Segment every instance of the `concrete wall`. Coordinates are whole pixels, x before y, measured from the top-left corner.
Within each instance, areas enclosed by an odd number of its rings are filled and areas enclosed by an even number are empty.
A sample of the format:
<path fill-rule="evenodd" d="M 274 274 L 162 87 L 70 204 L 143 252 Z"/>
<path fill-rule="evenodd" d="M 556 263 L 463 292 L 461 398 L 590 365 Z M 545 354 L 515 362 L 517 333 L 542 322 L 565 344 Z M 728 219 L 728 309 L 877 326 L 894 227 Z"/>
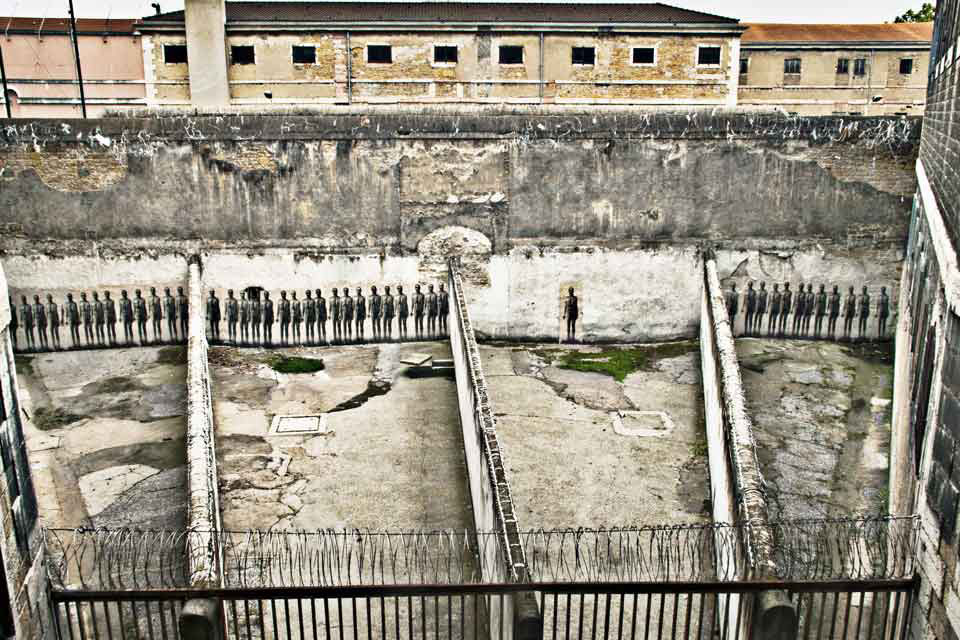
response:
<path fill-rule="evenodd" d="M 304 105 L 338 103 L 591 103 L 736 105 L 739 37 L 733 34 L 688 35 L 664 29 L 655 34 L 621 33 L 614 35 L 545 33 L 541 44 L 540 32 L 384 31 L 304 31 L 255 34 L 229 31 L 225 37 L 230 104 Z M 166 64 L 163 55 L 163 44 L 183 44 L 184 34 L 176 32 L 146 33 L 143 37 L 150 105 L 190 105 L 192 79 L 189 64 Z M 697 65 L 697 45 L 719 45 L 722 49 L 720 66 Z M 255 64 L 229 65 L 230 46 L 254 45 Z M 500 45 L 523 46 L 523 63 L 514 65 L 498 64 Z M 367 45 L 391 45 L 392 63 L 370 63 L 367 58 Z M 653 65 L 633 65 L 633 46 L 653 46 L 657 53 Z M 314 46 L 316 58 L 315 64 L 295 64 L 292 60 L 292 46 Z M 573 65 L 572 46 L 595 47 L 594 65 Z M 434 45 L 457 46 L 457 63 L 439 63 L 434 60 Z M 207 73 L 204 65 L 199 65 L 201 75 Z"/>
<path fill-rule="evenodd" d="M 749 107 L 782 107 L 785 111 L 808 115 L 852 114 L 869 115 L 905 114 L 913 116 L 923 115 L 930 55 L 928 51 L 913 50 L 793 49 L 755 49 L 743 45 L 740 58 L 748 60 L 748 72 L 739 76 L 738 105 Z M 801 72 L 798 76 L 784 74 L 785 58 L 801 58 Z M 866 75 L 854 76 L 854 60 L 859 58 L 867 60 Z M 913 59 L 913 69 L 911 74 L 900 74 L 900 59 Z M 836 74 L 839 57 L 849 60 L 847 74 Z M 882 96 L 882 100 L 874 102 L 875 96 Z"/>
<path fill-rule="evenodd" d="M 38 123 L 5 128 L 0 136 L 0 247 L 15 290 L 164 283 L 183 277 L 180 256 L 203 252 L 210 285 L 221 289 L 257 285 L 275 289 L 442 281 L 448 255 L 463 255 L 477 331 L 484 336 L 549 339 L 559 336 L 562 295 L 572 285 L 584 301 L 583 334 L 587 340 L 643 340 L 695 335 L 698 318 L 697 246 L 706 239 L 717 243 L 721 277 L 894 285 L 915 179 L 910 170 L 918 133 L 914 121 L 814 119 L 703 113 L 690 114 L 541 112 L 369 113 L 335 109 L 326 115 L 224 116 Z"/>

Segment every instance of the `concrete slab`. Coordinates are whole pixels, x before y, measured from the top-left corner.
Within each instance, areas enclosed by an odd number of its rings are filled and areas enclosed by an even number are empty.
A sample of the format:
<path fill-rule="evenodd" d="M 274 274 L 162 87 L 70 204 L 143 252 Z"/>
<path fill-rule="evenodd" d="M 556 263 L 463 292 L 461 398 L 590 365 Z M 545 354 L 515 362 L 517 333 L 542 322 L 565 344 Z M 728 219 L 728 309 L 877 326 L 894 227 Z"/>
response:
<path fill-rule="evenodd" d="M 271 352 L 255 349 L 212 348 L 210 352 L 223 522 L 226 529 L 240 529 L 369 527 L 375 529 L 466 529 L 472 524 L 453 371 L 440 373 L 404 364 L 404 345 L 387 344 L 287 350 L 286 355 L 324 358 L 325 370 L 310 374 L 278 375 L 270 369 Z M 324 415 L 326 432 L 267 437 L 274 415 Z M 418 344 L 426 358 L 451 358 L 447 343 Z"/>
<path fill-rule="evenodd" d="M 566 368 L 566 355 L 577 352 L 604 362 L 604 348 L 547 345 L 481 346 L 481 353 L 521 526 L 525 528 L 590 527 L 663 523 L 692 523 L 708 521 L 707 500 L 709 496 L 698 357 L 693 343 L 674 348 L 677 353 L 663 359 L 653 354 L 620 382 L 608 374 Z"/>
<path fill-rule="evenodd" d="M 174 346 L 22 355 L 16 359 L 23 409 L 29 418 L 25 423 L 25 432 L 42 521 L 48 527 L 98 526 L 103 527 L 181 528 L 185 526 L 186 493 L 185 484 L 185 348 Z"/>
<path fill-rule="evenodd" d="M 841 516 L 886 511 L 893 362 L 892 345 L 851 345 L 829 342 L 754 339 L 741 338 L 736 341 L 748 407 L 754 422 L 759 461 L 767 484 L 772 517 L 780 519 Z"/>

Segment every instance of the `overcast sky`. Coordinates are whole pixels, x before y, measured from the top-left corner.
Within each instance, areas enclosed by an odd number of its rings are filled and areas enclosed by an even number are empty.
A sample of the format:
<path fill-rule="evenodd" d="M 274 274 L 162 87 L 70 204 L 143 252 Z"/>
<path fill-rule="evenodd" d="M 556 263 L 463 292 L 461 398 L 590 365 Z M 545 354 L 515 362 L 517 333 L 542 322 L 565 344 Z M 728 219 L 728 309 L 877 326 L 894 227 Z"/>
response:
<path fill-rule="evenodd" d="M 747 22 L 813 22 L 836 23 L 869 23 L 890 22 L 898 15 L 911 8 L 918 8 L 924 0 L 674 0 L 663 0 L 668 4 L 738 18 Z M 151 0 L 74 0 L 77 17 L 117 18 L 146 16 L 152 13 Z M 0 0 L 0 15 L 61 17 L 68 15 L 67 0 Z M 163 11 L 182 9 L 184 0 L 159 0 Z"/>

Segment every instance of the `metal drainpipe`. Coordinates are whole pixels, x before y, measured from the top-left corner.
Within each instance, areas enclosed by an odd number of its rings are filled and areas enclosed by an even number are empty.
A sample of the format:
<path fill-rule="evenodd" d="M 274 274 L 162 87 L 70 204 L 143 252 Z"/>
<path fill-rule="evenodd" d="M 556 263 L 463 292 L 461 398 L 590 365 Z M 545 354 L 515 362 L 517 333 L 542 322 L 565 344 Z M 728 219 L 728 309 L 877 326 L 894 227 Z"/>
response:
<path fill-rule="evenodd" d="M 3 100 L 5 105 L 6 115 L 8 119 L 12 118 L 10 100 L 9 101 L 7 81 L 3 59 L 2 51 L 2 47 L 0 47 L 0 80 L 2 80 Z"/>
<path fill-rule="evenodd" d="M 542 30 L 539 35 L 539 100 L 542 105 L 544 101 L 544 42 L 545 38 Z"/>

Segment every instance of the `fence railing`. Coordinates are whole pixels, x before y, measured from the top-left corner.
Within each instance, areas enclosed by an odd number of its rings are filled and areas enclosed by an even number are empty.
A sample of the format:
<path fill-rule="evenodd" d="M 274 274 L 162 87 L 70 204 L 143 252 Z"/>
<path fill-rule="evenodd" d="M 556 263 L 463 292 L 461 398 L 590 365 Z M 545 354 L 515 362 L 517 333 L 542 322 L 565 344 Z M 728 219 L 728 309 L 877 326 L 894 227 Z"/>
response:
<path fill-rule="evenodd" d="M 505 582 L 488 576 L 501 574 L 486 571 L 483 563 L 502 558 L 503 537 L 497 533 L 461 531 L 385 532 L 362 530 L 207 532 L 91 529 L 47 529 L 44 533 L 49 577 L 53 587 L 93 590 L 162 589 L 190 587 L 183 553 L 195 538 L 207 541 L 211 535 L 223 554 L 224 584 L 229 587 L 272 587 L 435 584 L 454 585 Z M 750 525 L 698 525 L 539 530 L 519 532 L 519 543 L 527 559 L 528 581 L 567 583 L 602 582 L 610 583 L 735 582 L 747 561 L 738 542 Z M 789 521 L 769 524 L 768 533 L 776 542 L 777 579 L 814 581 L 900 579 L 914 576 L 914 545 L 919 521 L 912 517 L 879 517 L 873 518 Z"/>

